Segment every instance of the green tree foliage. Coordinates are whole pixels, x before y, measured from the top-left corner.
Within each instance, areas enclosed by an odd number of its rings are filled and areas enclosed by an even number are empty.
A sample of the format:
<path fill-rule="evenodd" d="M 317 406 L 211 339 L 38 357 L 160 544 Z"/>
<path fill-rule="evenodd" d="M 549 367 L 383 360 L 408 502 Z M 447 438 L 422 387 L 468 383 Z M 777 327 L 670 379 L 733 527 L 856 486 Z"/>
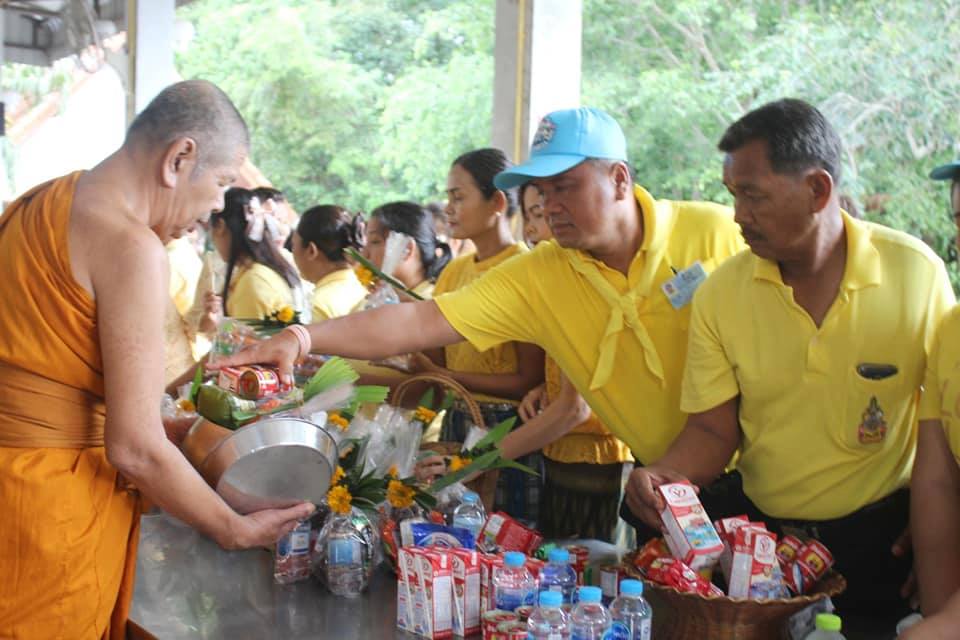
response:
<path fill-rule="evenodd" d="M 819 106 L 841 132 L 845 145 L 843 190 L 869 218 L 916 234 L 947 258 L 956 232 L 947 213 L 947 186 L 928 180 L 929 169 L 960 154 L 960 77 L 951 61 L 960 58 L 960 1 L 949 0 L 584 0 L 583 103 L 606 108 L 623 124 L 640 181 L 658 196 L 730 201 L 720 180 L 720 157 L 714 146 L 727 124 L 752 107 L 783 96 L 801 97 Z M 178 60 L 184 76 L 214 79 L 232 95 L 253 128 L 253 158 L 269 176 L 288 191 L 299 208 L 327 201 L 365 210 L 391 199 L 429 200 L 441 196 L 448 163 L 463 150 L 489 144 L 492 106 L 494 0 L 387 0 L 355 2 L 332 0 L 197 0 L 179 11 L 197 27 L 196 40 Z"/>

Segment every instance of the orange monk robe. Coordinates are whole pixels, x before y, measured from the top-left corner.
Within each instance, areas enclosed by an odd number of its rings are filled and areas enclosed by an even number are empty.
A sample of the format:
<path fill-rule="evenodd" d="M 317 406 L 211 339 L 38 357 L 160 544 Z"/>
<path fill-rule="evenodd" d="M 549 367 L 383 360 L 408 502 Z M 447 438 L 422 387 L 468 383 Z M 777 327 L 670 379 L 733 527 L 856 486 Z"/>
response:
<path fill-rule="evenodd" d="M 96 326 L 96 303 L 72 277 L 67 229 L 78 172 L 36 187 L 12 204 L 0 219 L 0 273 L 4 273 L 4 294 L 0 312 L 0 484 L 0 638 L 35 639 L 43 638 L 124 639 L 131 596 L 139 527 L 139 499 L 126 490 L 118 472 L 107 461 L 103 444 L 104 416 L 102 363 Z"/>

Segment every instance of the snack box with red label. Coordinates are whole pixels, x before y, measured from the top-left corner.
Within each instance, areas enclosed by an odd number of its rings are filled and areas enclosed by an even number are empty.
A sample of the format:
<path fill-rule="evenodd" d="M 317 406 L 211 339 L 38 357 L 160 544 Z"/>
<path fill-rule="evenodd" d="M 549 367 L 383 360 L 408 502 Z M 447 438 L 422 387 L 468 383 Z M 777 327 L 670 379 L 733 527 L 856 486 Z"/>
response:
<path fill-rule="evenodd" d="M 486 554 L 482 553 L 479 555 L 480 575 L 480 607 L 481 617 L 486 612 L 493 609 L 493 598 L 492 579 L 495 568 L 503 566 L 503 557 L 495 554 Z"/>
<path fill-rule="evenodd" d="M 518 621 L 518 617 L 516 613 L 512 612 L 493 609 L 484 613 L 482 621 L 482 636 L 483 640 L 493 640 L 497 635 L 498 626 L 507 622 L 514 622 Z"/>
<path fill-rule="evenodd" d="M 728 591 L 728 596 L 738 598 L 747 598 L 756 597 L 762 592 L 768 591 L 771 586 L 776 586 L 779 582 L 774 574 L 774 567 L 778 565 L 776 554 L 776 538 L 775 534 L 753 526 L 746 526 L 736 530 Z"/>
<path fill-rule="evenodd" d="M 453 617 L 453 635 L 461 637 L 466 637 L 480 633 L 480 565 L 478 552 L 464 549 L 450 549 L 449 553 L 452 561 L 452 568 L 454 596 Z"/>
<path fill-rule="evenodd" d="M 781 567 L 785 567 L 796 560 L 797 555 L 803 546 L 803 542 L 799 539 L 791 535 L 787 535 L 781 539 L 777 547 L 776 554 Z"/>
<path fill-rule="evenodd" d="M 804 594 L 818 581 L 822 578 L 833 565 L 834 561 L 832 554 L 823 544 L 815 540 L 809 540 L 797 553 L 796 560 L 784 568 L 784 578 L 790 590 L 797 595 Z"/>
<path fill-rule="evenodd" d="M 533 555 L 542 543 L 543 539 L 539 533 L 524 526 L 503 512 L 497 512 L 488 517 L 480 535 L 484 548 L 495 547 L 502 551 L 520 551 L 529 556 Z"/>
<path fill-rule="evenodd" d="M 665 539 L 672 554 L 695 571 L 715 564 L 723 550 L 723 544 L 697 496 L 692 485 L 685 483 L 662 484 L 658 489 L 665 501 L 665 506 L 660 515 L 666 529 Z"/>
<path fill-rule="evenodd" d="M 452 637 L 452 601 L 453 597 L 452 576 L 449 555 L 445 552 L 440 552 L 428 549 L 417 556 L 420 585 L 420 591 L 424 593 L 427 627 L 423 637 L 433 640 L 440 640 Z"/>

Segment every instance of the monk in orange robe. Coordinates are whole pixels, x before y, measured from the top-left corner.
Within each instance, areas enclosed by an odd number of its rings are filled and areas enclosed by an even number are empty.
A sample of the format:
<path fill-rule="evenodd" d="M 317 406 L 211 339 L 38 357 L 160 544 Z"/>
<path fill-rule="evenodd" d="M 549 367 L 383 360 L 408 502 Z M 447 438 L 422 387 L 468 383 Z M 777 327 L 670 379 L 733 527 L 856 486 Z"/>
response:
<path fill-rule="evenodd" d="M 0 544 L 0 638 L 124 638 L 133 585 L 141 495 L 230 549 L 269 545 L 313 510 L 312 504 L 239 516 L 214 493 L 165 436 L 159 412 L 164 380 L 164 325 L 169 272 L 164 244 L 222 206 L 224 189 L 235 181 L 250 144 L 245 123 L 226 95 L 209 82 L 191 81 L 168 86 L 133 122 L 122 147 L 91 171 L 74 173 L 38 186 L 10 205 L 0 218 L 0 270 L 4 275 L 4 293 L 0 311 Z"/>

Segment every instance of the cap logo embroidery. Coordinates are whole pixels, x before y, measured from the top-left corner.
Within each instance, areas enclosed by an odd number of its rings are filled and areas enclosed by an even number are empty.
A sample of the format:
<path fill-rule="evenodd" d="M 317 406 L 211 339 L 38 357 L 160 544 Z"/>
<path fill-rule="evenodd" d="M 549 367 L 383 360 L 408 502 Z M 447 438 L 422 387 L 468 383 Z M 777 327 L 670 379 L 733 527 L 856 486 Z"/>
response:
<path fill-rule="evenodd" d="M 556 130 L 556 124 L 548 117 L 544 117 L 539 124 L 532 143 L 532 147 L 535 151 L 541 149 L 549 144 L 553 138 Z"/>

